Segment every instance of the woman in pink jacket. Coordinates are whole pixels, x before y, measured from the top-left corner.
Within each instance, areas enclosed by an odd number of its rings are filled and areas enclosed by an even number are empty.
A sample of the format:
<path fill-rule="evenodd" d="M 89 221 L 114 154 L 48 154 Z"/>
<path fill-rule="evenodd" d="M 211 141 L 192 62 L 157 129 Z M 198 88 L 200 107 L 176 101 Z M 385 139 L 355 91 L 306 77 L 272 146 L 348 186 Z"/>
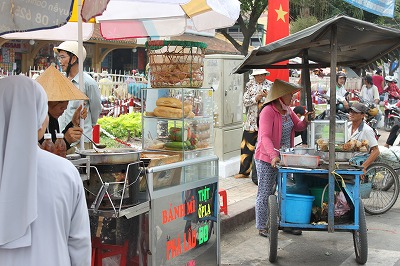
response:
<path fill-rule="evenodd" d="M 255 153 L 255 160 L 258 178 L 258 190 L 255 209 L 256 213 L 256 226 L 261 236 L 268 237 L 268 233 L 266 227 L 268 215 L 268 197 L 275 193 L 278 170 L 276 167 L 280 160 L 279 150 L 282 148 L 294 147 L 294 141 L 295 131 L 303 131 L 309 123 L 308 118 L 308 114 L 314 115 L 314 112 L 306 112 L 304 120 L 300 120 L 290 107 L 294 93 L 302 89 L 296 85 L 277 79 L 274 83 L 259 114 L 259 120 L 258 143 Z M 301 230 L 291 230 L 290 232 L 294 234 L 301 234 Z"/>

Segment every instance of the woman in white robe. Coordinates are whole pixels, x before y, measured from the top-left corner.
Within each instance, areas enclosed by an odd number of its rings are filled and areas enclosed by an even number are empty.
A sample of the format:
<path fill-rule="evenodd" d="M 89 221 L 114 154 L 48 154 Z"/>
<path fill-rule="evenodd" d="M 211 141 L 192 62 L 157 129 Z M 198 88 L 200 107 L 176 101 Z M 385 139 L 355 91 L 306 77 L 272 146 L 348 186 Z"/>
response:
<path fill-rule="evenodd" d="M 47 107 L 47 95 L 41 86 L 35 81 L 23 76 L 12 76 L 0 80 L 0 265 L 14 266 L 29 265 L 35 266 L 90 265 L 91 255 L 90 227 L 83 186 L 77 169 L 67 160 L 38 148 L 38 141 L 43 135 L 48 124 Z"/>

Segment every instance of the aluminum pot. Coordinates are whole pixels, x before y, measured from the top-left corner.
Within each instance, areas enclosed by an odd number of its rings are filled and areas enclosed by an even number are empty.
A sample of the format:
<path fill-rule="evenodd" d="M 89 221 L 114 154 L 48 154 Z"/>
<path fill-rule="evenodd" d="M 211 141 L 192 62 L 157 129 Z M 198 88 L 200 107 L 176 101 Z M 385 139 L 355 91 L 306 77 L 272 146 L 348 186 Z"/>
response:
<path fill-rule="evenodd" d="M 347 162 L 354 156 L 354 152 L 346 152 L 340 151 L 338 152 L 339 151 L 335 152 L 335 161 L 340 162 Z"/>
<path fill-rule="evenodd" d="M 134 149 L 130 148 L 112 148 L 114 149 L 94 150 L 95 149 L 82 150 L 78 152 L 82 157 L 90 157 L 90 165 L 101 165 L 124 164 L 128 164 L 134 162 L 140 161 L 140 152 Z"/>
<path fill-rule="evenodd" d="M 354 156 L 354 152 L 340 152 L 336 151 L 335 154 L 335 161 L 338 162 L 347 162 Z M 325 161 L 329 161 L 329 152 L 325 152 L 319 151 L 318 154 L 321 158 L 321 159 Z"/>
<path fill-rule="evenodd" d="M 293 148 L 294 154 L 304 155 L 305 154 L 311 155 L 315 155 L 316 151 L 315 148 L 301 147 L 295 147 L 297 148 Z"/>

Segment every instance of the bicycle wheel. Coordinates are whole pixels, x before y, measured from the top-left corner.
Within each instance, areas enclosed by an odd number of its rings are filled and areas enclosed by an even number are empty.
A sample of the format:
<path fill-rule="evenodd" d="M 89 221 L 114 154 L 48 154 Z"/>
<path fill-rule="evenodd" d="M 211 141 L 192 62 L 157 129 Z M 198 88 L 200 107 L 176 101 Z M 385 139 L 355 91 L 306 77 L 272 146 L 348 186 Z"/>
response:
<path fill-rule="evenodd" d="M 390 210 L 395 203 L 398 197 L 399 193 L 399 178 L 397 174 L 392 167 L 384 163 L 376 162 L 378 163 L 372 163 L 367 169 L 366 175 L 364 179 L 364 183 L 371 183 L 370 190 L 366 195 L 361 195 L 362 200 L 366 212 L 373 215 L 382 214 Z M 392 182 L 389 180 L 393 180 L 393 184 L 388 190 L 386 187 L 387 182 Z"/>
<path fill-rule="evenodd" d="M 356 260 L 358 264 L 364 264 L 367 262 L 368 254 L 368 249 L 367 230 L 365 212 L 363 207 L 363 203 L 361 202 L 360 202 L 359 207 L 359 229 L 354 231 L 353 232 L 353 241 L 355 250 Z"/>
<path fill-rule="evenodd" d="M 268 199 L 268 205 L 269 215 L 268 219 L 267 228 L 269 232 L 269 248 L 270 246 L 269 255 L 269 260 L 271 263 L 275 262 L 277 258 L 278 240 L 278 228 L 279 230 L 278 221 L 278 208 L 277 197 L 274 195 L 270 195 Z"/>

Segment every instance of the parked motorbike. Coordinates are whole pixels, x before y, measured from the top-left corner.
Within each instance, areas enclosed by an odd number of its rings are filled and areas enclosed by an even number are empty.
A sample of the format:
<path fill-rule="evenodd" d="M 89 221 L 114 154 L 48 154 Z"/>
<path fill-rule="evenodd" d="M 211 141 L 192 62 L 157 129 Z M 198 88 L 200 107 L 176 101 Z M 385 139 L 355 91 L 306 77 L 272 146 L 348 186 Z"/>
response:
<path fill-rule="evenodd" d="M 337 100 L 336 101 L 336 119 L 339 120 L 347 120 L 348 118 L 348 114 L 347 114 L 343 103 Z M 324 110 L 323 112 L 315 117 L 315 120 L 328 120 L 330 115 L 330 110 Z M 325 100 L 326 100 L 327 103 L 330 104 L 330 98 L 328 95 L 317 92 L 316 95 L 321 98 Z M 346 97 L 348 94 L 347 92 Z"/>
<path fill-rule="evenodd" d="M 365 122 L 374 130 L 377 141 L 379 139 L 380 135 L 377 129 L 377 125 L 379 121 L 375 118 L 376 116 L 379 112 L 377 105 L 366 100 L 360 95 L 358 93 L 354 92 L 354 96 L 358 99 L 360 103 L 362 103 L 366 106 L 368 110 L 366 116 Z"/>
<path fill-rule="evenodd" d="M 384 126 L 384 128 L 386 131 L 390 131 L 393 126 L 397 123 L 399 123 L 400 115 L 400 111 L 398 107 L 395 105 L 398 103 L 391 103 L 388 101 L 386 101 L 385 104 Z"/>
<path fill-rule="evenodd" d="M 379 139 L 380 135 L 376 127 L 378 121 L 374 118 L 378 111 L 377 107 L 374 104 L 364 101 L 361 96 L 360 96 L 356 94 L 356 97 L 363 100 L 368 109 L 366 122 L 374 131 L 376 139 Z M 342 103 L 337 100 L 336 107 L 336 119 L 339 120 L 348 120 L 348 113 L 345 113 L 343 103 Z M 329 119 L 328 111 L 324 111 L 315 118 L 317 120 L 324 120 Z M 324 98 L 329 104 L 329 96 L 328 96 L 324 94 L 318 94 L 319 97 Z M 346 95 L 347 96 L 348 92 Z"/>

